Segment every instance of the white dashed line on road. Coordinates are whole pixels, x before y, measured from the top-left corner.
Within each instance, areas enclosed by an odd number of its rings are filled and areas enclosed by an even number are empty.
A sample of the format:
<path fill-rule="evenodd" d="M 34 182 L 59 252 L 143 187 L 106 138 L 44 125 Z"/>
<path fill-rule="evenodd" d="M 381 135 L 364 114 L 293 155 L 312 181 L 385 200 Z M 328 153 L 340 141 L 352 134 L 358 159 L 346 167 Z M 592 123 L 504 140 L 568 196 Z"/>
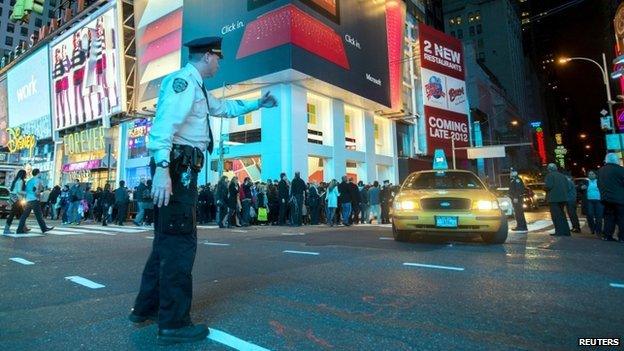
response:
<path fill-rule="evenodd" d="M 392 237 L 379 237 L 379 240 L 394 240 L 394 238 Z"/>
<path fill-rule="evenodd" d="M 201 225 L 197 225 L 197 228 L 200 229 L 217 229 L 220 227 L 216 226 Z"/>
<path fill-rule="evenodd" d="M 409 266 L 427 268 L 441 269 L 457 271 L 463 271 L 466 270 L 462 267 L 454 267 L 448 266 L 432 265 L 428 264 L 412 263 L 407 262 L 402 264 L 405 266 Z"/>
<path fill-rule="evenodd" d="M 8 259 L 11 261 L 15 261 L 13 262 L 19 263 L 23 265 L 34 265 L 35 263 L 22 258 L 16 257 Z"/>
<path fill-rule="evenodd" d="M 306 234 L 304 233 L 291 233 L 283 232 L 285 233 L 281 233 L 281 235 L 286 236 L 302 236 Z"/>
<path fill-rule="evenodd" d="M 78 234 L 99 234 L 113 236 L 117 235 L 115 233 L 111 233 L 99 230 L 92 229 L 90 228 L 80 229 L 80 227 L 71 228 L 67 227 L 64 227 L 60 230 L 67 232 L 72 232 Z M 51 232 L 54 233 L 55 229 Z"/>
<path fill-rule="evenodd" d="M 239 230 L 233 229 L 230 231 L 238 233 L 246 233 L 249 231 L 245 230 Z"/>
<path fill-rule="evenodd" d="M 205 242 L 202 244 L 210 246 L 231 246 L 231 244 L 223 243 L 209 242 Z"/>
<path fill-rule="evenodd" d="M 35 237 L 41 237 L 44 235 L 40 234 L 3 234 L 4 236 L 16 238 L 20 238 Z"/>
<path fill-rule="evenodd" d="M 145 236 L 145 238 L 150 239 L 154 239 L 154 236 Z"/>
<path fill-rule="evenodd" d="M 101 284 L 100 284 L 79 276 L 69 276 L 64 279 L 69 280 L 77 284 L 82 285 L 89 288 L 94 289 L 104 288 L 106 286 Z"/>
<path fill-rule="evenodd" d="M 237 350 L 252 351 L 270 351 L 267 349 L 259 346 L 248 342 L 238 338 L 234 336 L 219 330 L 211 328 L 209 328 L 210 332 L 207 338 L 214 341 L 230 347 Z"/>
<path fill-rule="evenodd" d="M 624 288 L 624 284 L 614 283 L 610 283 L 610 286 L 614 288 Z"/>
<path fill-rule="evenodd" d="M 317 252 L 295 251 L 297 250 L 284 250 L 283 253 L 296 254 L 309 255 L 313 255 L 317 256 L 321 254 Z"/>

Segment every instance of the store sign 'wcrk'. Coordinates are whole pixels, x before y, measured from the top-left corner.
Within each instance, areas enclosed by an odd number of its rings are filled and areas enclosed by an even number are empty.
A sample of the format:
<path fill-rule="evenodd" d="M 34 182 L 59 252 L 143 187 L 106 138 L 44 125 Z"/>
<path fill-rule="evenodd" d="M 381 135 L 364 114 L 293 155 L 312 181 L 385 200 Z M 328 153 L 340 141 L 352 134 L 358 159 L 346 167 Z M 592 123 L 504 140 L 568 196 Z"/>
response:
<path fill-rule="evenodd" d="M 8 128 L 7 131 L 9 135 L 9 141 L 7 145 L 8 148 L 11 153 L 17 152 L 23 150 L 29 150 L 29 157 L 31 157 L 33 153 L 34 149 L 36 145 L 36 139 L 35 135 L 30 135 L 22 134 L 21 128 Z"/>
<path fill-rule="evenodd" d="M 96 128 L 90 129 L 70 134 L 64 137 L 64 150 L 66 155 L 70 155 L 103 150 L 105 149 L 105 131 L 103 127 L 98 127 Z"/>

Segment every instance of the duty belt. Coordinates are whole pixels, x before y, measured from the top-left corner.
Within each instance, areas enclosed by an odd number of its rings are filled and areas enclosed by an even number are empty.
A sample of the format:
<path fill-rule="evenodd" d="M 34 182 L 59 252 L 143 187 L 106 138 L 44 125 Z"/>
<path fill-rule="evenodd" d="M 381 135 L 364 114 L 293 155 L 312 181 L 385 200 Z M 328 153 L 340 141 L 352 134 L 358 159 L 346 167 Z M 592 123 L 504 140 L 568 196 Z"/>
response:
<path fill-rule="evenodd" d="M 198 172 L 201 170 L 204 164 L 204 154 L 202 150 L 196 147 L 188 145 L 173 144 L 170 157 L 171 162 L 175 167 L 186 168 L 191 168 L 193 171 Z"/>

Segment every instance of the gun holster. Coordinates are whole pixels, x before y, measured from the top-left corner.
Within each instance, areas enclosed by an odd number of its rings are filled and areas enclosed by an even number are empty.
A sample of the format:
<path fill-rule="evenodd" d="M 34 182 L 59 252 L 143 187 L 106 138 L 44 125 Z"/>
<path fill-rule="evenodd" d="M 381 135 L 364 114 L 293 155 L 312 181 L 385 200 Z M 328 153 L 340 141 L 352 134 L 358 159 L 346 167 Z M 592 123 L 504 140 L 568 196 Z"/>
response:
<path fill-rule="evenodd" d="M 184 170 L 188 168 L 197 173 L 200 172 L 204 164 L 204 153 L 198 148 L 187 145 L 182 145 L 174 144 L 170 155 L 171 165 L 172 169 L 180 170 Z"/>

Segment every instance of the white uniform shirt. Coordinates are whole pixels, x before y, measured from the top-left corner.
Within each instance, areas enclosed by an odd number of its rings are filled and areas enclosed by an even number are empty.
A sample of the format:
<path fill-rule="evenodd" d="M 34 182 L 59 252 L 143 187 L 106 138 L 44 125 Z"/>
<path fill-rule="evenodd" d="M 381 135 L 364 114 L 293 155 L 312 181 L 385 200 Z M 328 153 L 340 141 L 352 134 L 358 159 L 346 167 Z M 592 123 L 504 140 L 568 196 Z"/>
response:
<path fill-rule="evenodd" d="M 169 161 L 172 144 L 189 145 L 205 151 L 209 143 L 209 131 L 207 123 L 208 113 L 213 116 L 224 117 L 236 117 L 258 109 L 259 105 L 258 100 L 219 100 L 207 91 L 208 103 L 202 89 L 203 80 L 199 72 L 191 63 L 164 78 L 159 94 L 156 113 L 150 133 L 149 138 L 148 148 L 157 163 L 164 160 Z"/>

